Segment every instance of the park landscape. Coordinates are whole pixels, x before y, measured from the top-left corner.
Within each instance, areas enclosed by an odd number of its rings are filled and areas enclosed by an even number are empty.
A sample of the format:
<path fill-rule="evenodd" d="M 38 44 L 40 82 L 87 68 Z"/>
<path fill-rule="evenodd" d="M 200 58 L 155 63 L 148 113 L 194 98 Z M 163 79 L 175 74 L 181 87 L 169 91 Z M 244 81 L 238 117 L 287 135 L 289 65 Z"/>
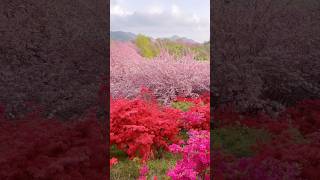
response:
<path fill-rule="evenodd" d="M 62 1 L 56 2 L 31 0 L 30 3 L 6 1 L 6 9 L 1 18 L 6 22 L 2 32 L 0 78 L 0 179 L 170 179 L 212 179 L 269 180 L 296 179 L 317 180 L 320 176 L 320 100 L 320 66 L 319 55 L 320 39 L 314 35 L 319 33 L 319 1 L 311 0 L 306 3 L 297 0 L 265 1 L 214 1 L 214 9 L 212 37 L 214 41 L 199 43 L 183 37 L 154 38 L 147 35 L 127 33 L 127 37 L 111 37 L 110 44 L 106 45 L 106 30 L 96 25 L 103 21 L 93 19 L 105 16 L 105 4 L 84 2 L 76 9 L 73 2 Z M 110 78 L 110 109 L 106 108 L 109 85 L 104 82 Z M 117 6 L 115 13 L 122 17 L 127 14 Z M 197 19 L 195 15 L 192 21 L 184 24 L 195 26 Z M 173 15 L 180 15 L 177 6 L 173 6 Z M 154 17 L 159 17 L 159 9 L 154 9 Z M 106 146 L 108 132 L 110 136 L 110 147 Z M 100 50 L 110 50 L 110 56 Z M 95 11 L 85 7 L 90 4 Z M 105 75 L 109 67 L 110 77 Z M 109 57 L 111 66 L 106 65 Z M 106 120 L 110 112 L 110 122 Z"/>
<path fill-rule="evenodd" d="M 196 44 L 169 39 L 155 39 L 140 34 L 132 41 L 111 40 L 111 77 L 110 82 L 111 92 L 110 136 L 111 150 L 110 155 L 111 179 L 209 179 L 210 175 L 215 179 L 317 179 L 319 175 L 319 135 L 320 101 L 315 97 L 307 98 L 308 93 L 296 95 L 297 100 L 293 101 L 291 96 L 285 96 L 284 101 L 274 99 L 273 104 L 267 101 L 263 106 L 246 104 L 236 99 L 226 103 L 221 103 L 221 96 L 214 94 L 210 97 L 209 90 L 210 65 L 209 56 L 199 59 L 196 49 L 204 49 L 209 43 Z M 210 98 L 215 98 L 212 107 L 210 112 Z M 219 91 L 224 90 L 218 85 Z M 265 89 L 262 93 L 269 94 Z M 265 88 L 278 88 L 274 86 Z M 210 163 L 210 152 L 212 158 Z"/>
<path fill-rule="evenodd" d="M 193 43 L 169 39 L 154 39 L 140 34 L 132 41 L 110 40 L 110 93 L 111 97 L 110 106 L 110 151 L 111 179 L 194 179 L 199 178 L 210 179 L 210 97 L 209 92 L 210 70 L 209 43 Z"/>

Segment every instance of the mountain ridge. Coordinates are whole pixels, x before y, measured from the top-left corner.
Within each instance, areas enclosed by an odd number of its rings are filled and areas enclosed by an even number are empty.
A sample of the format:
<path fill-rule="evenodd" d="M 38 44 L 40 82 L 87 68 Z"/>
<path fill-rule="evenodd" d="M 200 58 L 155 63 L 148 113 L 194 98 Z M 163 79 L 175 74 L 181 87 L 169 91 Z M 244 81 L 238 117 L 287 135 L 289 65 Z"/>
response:
<path fill-rule="evenodd" d="M 112 40 L 125 41 L 131 41 L 135 39 L 137 35 L 133 33 L 129 32 L 121 31 L 110 31 L 110 37 Z M 170 37 L 165 37 L 159 38 L 149 37 L 152 39 L 168 39 L 174 41 L 178 41 L 186 43 L 198 44 L 202 44 L 192 39 L 184 37 L 181 37 L 177 35 L 174 35 Z"/>

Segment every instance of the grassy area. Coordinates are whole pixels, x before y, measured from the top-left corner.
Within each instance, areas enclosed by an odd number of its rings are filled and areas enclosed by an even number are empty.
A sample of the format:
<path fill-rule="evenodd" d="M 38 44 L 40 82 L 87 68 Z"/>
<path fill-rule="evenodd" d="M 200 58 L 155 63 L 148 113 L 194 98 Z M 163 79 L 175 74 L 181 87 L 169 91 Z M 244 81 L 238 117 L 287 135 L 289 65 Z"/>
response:
<path fill-rule="evenodd" d="M 181 110 L 185 112 L 189 110 L 191 106 L 192 108 L 193 104 L 194 103 L 188 102 L 173 102 L 172 105 L 173 108 Z"/>
<path fill-rule="evenodd" d="M 133 180 L 138 179 L 140 166 L 139 162 L 135 160 L 129 160 L 125 153 L 124 153 L 119 150 L 118 150 L 113 146 L 111 149 L 111 157 L 114 157 L 118 158 L 119 162 L 111 168 L 111 180 Z M 170 179 L 166 174 L 169 169 L 175 166 L 176 162 L 181 158 L 179 155 L 174 155 L 170 153 L 164 153 L 162 158 L 160 159 L 155 159 L 148 161 L 149 172 L 148 175 L 148 179 L 152 179 L 153 176 L 158 176 L 156 177 L 160 180 L 168 180 Z"/>
<path fill-rule="evenodd" d="M 212 131 L 213 135 L 213 146 L 219 147 L 226 153 L 234 155 L 237 157 L 249 157 L 255 154 L 252 148 L 257 142 L 261 142 L 266 143 L 270 141 L 274 138 L 274 135 L 270 133 L 266 130 L 262 129 L 249 128 L 244 126 L 231 126 L 233 127 L 228 127 L 216 129 Z M 289 128 L 284 132 L 291 135 L 293 143 L 305 143 L 307 142 L 301 134 L 298 129 L 293 128 Z"/>
<path fill-rule="evenodd" d="M 270 140 L 271 140 L 271 136 L 267 131 L 260 129 L 249 128 L 240 126 L 233 126 L 235 127 L 230 127 L 222 128 L 214 130 L 213 137 L 214 141 L 213 145 L 217 147 L 221 147 L 224 152 L 232 154 L 236 156 L 237 157 L 245 157 L 252 156 L 254 152 L 253 153 L 252 146 L 255 145 L 258 141 L 262 142 L 266 142 Z"/>

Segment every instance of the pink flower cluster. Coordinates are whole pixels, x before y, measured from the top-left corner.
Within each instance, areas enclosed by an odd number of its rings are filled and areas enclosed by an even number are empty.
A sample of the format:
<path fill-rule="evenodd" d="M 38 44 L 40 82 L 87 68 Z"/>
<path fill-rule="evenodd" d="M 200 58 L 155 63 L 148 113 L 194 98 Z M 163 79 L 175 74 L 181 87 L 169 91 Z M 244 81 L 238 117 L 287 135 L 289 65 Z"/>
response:
<path fill-rule="evenodd" d="M 196 112 L 192 112 L 186 111 L 188 112 L 184 112 L 182 115 L 182 118 L 186 120 L 187 122 L 192 124 L 197 123 L 202 120 L 203 116 L 203 114 Z"/>
<path fill-rule="evenodd" d="M 199 178 L 204 179 L 210 179 L 210 173 L 209 175 L 210 165 L 210 132 L 205 130 L 198 131 L 194 130 L 191 130 L 187 133 L 189 134 L 189 138 L 187 142 L 183 147 L 179 145 L 175 144 L 171 145 L 169 148 L 172 153 L 182 153 L 183 159 L 179 161 L 176 166 L 167 173 L 173 180 L 182 180 L 180 179 L 189 180 L 195 180 Z"/>
<path fill-rule="evenodd" d="M 195 97 L 206 91 L 209 91 L 210 75 L 210 69 L 209 62 L 203 62 L 195 61 L 191 56 L 186 56 L 178 60 L 171 56 L 167 53 L 163 52 L 156 58 L 148 60 L 139 55 L 134 44 L 121 42 L 112 42 L 110 50 L 110 72 L 110 88 L 112 97 L 117 98 L 131 98 L 137 96 L 140 92 L 140 87 L 144 86 L 153 91 L 157 99 L 166 104 L 170 103 L 174 99 L 178 96 L 186 97 L 187 96 Z"/>
<path fill-rule="evenodd" d="M 147 180 L 147 176 L 149 171 L 148 166 L 145 164 L 143 164 L 140 169 L 140 170 L 139 174 L 140 172 L 139 180 Z M 157 180 L 157 176 L 153 176 L 153 180 Z"/>
<path fill-rule="evenodd" d="M 207 105 L 201 106 L 198 105 L 190 108 L 189 111 L 185 112 L 182 113 L 182 116 L 184 128 L 188 129 L 201 130 L 209 130 L 210 128 L 210 106 L 208 103 Z"/>
<path fill-rule="evenodd" d="M 140 168 L 140 172 L 138 173 L 140 173 L 139 180 L 146 180 L 147 179 L 147 175 L 149 171 L 148 166 L 146 164 L 142 165 L 142 167 Z"/>

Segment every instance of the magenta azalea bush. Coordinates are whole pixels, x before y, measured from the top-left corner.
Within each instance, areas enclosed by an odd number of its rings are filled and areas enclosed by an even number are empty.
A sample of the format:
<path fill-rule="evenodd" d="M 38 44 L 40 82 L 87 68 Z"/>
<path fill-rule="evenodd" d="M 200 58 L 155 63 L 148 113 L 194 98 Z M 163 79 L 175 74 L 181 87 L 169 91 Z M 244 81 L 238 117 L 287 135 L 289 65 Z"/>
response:
<path fill-rule="evenodd" d="M 187 142 L 184 146 L 174 144 L 169 147 L 172 153 L 181 153 L 183 156 L 182 160 L 178 161 L 178 162 L 174 168 L 170 170 L 167 174 L 169 176 L 174 180 L 179 180 L 183 179 L 188 180 L 196 180 L 200 178 L 203 179 L 210 179 L 209 170 L 210 172 L 210 132 L 205 130 L 195 131 L 196 130 L 191 130 L 188 132 L 189 138 Z"/>
<path fill-rule="evenodd" d="M 191 97 L 195 97 L 204 92 L 209 91 L 210 75 L 210 69 L 209 62 L 201 62 L 193 60 L 193 55 L 190 54 L 179 59 L 175 59 L 174 57 L 163 51 L 155 58 L 148 60 L 139 55 L 136 47 L 131 42 L 122 42 L 112 41 L 110 50 L 110 64 L 111 68 L 110 85 L 112 97 L 131 98 L 137 96 L 140 92 L 140 87 L 146 87 L 153 91 L 156 98 L 165 104 L 168 104 L 178 96 Z"/>

